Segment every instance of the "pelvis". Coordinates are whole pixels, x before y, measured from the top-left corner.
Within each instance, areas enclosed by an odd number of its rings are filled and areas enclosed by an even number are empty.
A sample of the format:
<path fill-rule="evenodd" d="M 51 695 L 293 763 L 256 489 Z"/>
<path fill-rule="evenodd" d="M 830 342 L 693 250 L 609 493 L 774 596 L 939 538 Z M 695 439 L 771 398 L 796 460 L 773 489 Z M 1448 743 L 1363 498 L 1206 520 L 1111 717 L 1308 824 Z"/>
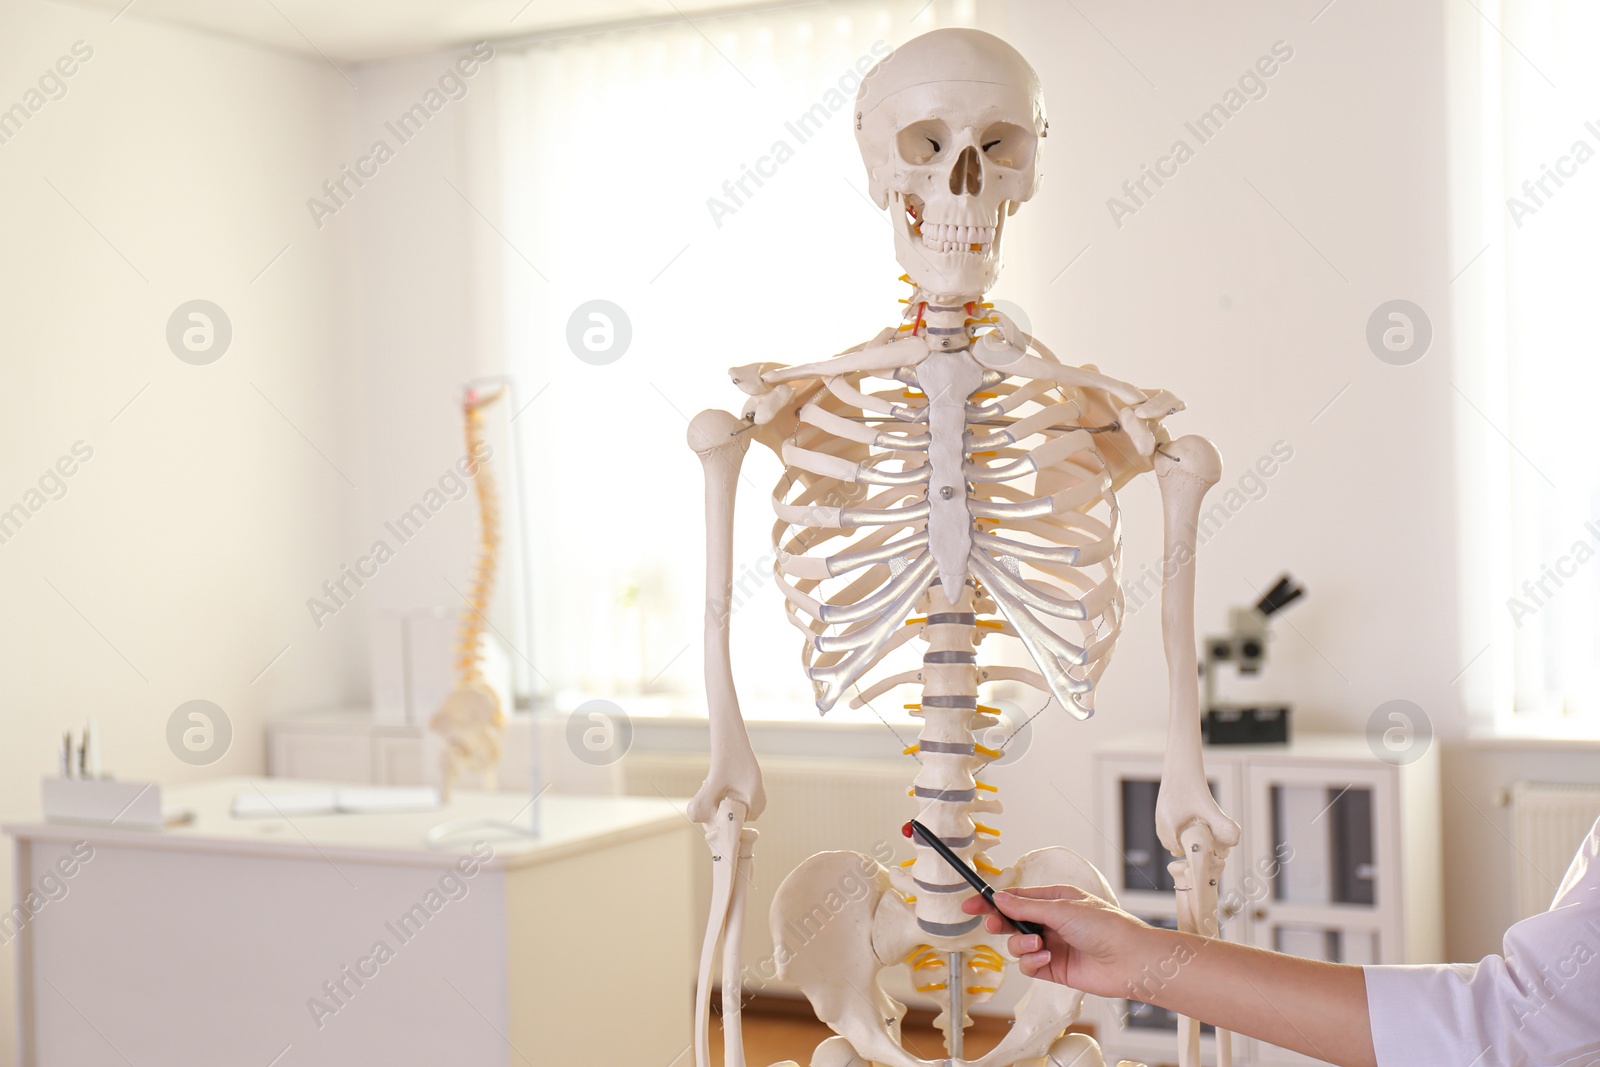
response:
<path fill-rule="evenodd" d="M 1104 1067 L 1098 1047 L 1088 1037 L 1063 1033 L 1078 1019 L 1083 994 L 1055 983 L 1019 978 L 1032 984 L 1017 1007 L 1014 1023 L 998 1047 L 977 1060 L 923 1059 L 903 1047 L 899 1028 L 906 1008 L 880 988 L 879 974 L 887 968 L 908 963 L 928 946 L 940 954 L 961 950 L 987 958 L 1003 946 L 1005 935 L 989 935 L 981 928 L 962 938 L 932 938 L 917 925 L 913 904 L 894 888 L 890 872 L 869 857 L 853 852 L 823 852 L 808 858 L 785 879 L 774 898 L 770 919 L 780 976 L 800 987 L 818 1018 L 837 1034 L 817 1049 L 814 1067 Z M 1066 848 L 1054 847 L 1029 852 L 991 881 L 998 889 L 1019 885 L 1069 884 L 1108 900 L 1115 900 L 1111 888 L 1091 863 Z M 1000 973 L 990 983 L 999 986 Z"/>

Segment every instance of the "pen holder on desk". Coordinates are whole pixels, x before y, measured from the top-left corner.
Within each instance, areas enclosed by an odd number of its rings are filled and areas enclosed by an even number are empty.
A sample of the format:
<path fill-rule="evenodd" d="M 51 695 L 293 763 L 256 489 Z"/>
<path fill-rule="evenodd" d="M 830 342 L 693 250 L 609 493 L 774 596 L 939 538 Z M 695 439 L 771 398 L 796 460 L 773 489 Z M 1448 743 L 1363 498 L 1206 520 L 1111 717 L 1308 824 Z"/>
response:
<path fill-rule="evenodd" d="M 127 782 L 108 779 L 90 779 L 47 777 L 41 780 L 41 803 L 45 820 L 53 822 L 72 822 L 159 830 L 163 825 L 160 787 L 153 783 Z"/>

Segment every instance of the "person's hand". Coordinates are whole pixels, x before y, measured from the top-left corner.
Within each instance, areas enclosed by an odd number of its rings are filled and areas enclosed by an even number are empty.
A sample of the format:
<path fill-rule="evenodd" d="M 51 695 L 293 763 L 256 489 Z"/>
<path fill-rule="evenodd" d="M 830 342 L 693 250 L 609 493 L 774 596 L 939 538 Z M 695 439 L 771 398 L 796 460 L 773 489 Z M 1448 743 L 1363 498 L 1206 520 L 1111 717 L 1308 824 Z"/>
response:
<path fill-rule="evenodd" d="M 1152 929 L 1130 914 L 1073 886 L 1053 886 L 1020 888 L 996 893 L 999 913 L 980 896 L 973 896 L 962 905 L 966 913 L 986 914 L 989 933 L 1013 932 L 1007 945 L 1025 975 L 1059 983 L 1092 994 L 1109 997 L 1126 995 L 1129 975 L 1138 969 L 1133 961 L 1141 934 Z M 1043 936 L 1019 934 L 1002 916 L 1032 921 L 1046 928 Z"/>

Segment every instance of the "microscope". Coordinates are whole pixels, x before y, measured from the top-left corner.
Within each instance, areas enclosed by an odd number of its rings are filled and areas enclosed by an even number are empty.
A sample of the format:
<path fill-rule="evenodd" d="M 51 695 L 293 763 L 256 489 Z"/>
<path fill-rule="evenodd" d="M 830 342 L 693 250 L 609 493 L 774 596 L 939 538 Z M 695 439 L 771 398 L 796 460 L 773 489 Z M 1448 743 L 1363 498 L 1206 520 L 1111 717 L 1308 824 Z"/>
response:
<path fill-rule="evenodd" d="M 1282 704 L 1240 704 L 1218 702 L 1216 695 L 1216 678 L 1222 664 L 1233 663 L 1239 675 L 1258 675 L 1264 665 L 1270 632 L 1269 621 L 1272 616 L 1303 596 L 1306 590 L 1286 574 L 1255 605 L 1229 609 L 1229 634 L 1206 639 L 1201 670 L 1204 681 L 1205 714 L 1202 727 L 1204 743 L 1214 745 L 1239 744 L 1287 744 L 1289 737 L 1289 707 Z"/>

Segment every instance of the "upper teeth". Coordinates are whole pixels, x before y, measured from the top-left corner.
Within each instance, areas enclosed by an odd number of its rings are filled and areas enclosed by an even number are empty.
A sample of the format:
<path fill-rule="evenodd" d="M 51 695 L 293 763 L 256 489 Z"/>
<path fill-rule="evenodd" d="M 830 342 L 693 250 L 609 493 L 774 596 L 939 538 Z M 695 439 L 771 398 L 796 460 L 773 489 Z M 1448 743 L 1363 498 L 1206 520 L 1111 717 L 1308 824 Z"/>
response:
<path fill-rule="evenodd" d="M 987 252 L 995 239 L 996 227 L 943 224 L 923 222 L 921 229 L 923 246 L 935 251 L 944 252 L 968 250 L 976 244 L 983 251 Z"/>

